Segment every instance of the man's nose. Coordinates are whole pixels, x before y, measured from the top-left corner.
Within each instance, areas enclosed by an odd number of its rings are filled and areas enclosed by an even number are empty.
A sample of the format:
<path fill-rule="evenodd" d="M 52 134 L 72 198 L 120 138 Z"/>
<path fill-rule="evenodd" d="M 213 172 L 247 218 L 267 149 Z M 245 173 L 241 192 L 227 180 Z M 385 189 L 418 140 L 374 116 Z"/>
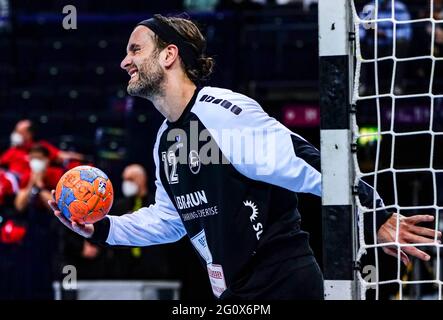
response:
<path fill-rule="evenodd" d="M 122 69 L 126 69 L 127 66 L 131 64 L 132 61 L 130 57 L 128 56 L 130 55 L 126 55 L 124 59 L 121 62 L 120 66 Z"/>

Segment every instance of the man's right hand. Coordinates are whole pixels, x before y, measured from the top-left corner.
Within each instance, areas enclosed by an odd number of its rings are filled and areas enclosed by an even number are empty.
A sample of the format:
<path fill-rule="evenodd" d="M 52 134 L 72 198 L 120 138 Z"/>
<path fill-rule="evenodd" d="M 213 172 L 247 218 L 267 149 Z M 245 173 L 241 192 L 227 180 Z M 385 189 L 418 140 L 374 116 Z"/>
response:
<path fill-rule="evenodd" d="M 54 212 L 54 215 L 67 227 L 78 234 L 86 238 L 91 238 L 94 232 L 94 228 L 93 224 L 81 224 L 74 222 L 72 222 L 65 217 L 61 212 L 56 203 L 55 198 L 55 190 L 51 190 L 52 198 L 54 199 L 48 200 L 48 203 L 51 208 Z"/>

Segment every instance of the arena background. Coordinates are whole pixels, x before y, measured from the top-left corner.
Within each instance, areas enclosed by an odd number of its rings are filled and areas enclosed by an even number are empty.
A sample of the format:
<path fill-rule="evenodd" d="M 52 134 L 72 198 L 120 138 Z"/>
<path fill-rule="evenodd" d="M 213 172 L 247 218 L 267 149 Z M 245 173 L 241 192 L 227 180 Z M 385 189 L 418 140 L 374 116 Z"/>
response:
<path fill-rule="evenodd" d="M 314 1 L 265 1 L 204 0 L 126 1 L 0 0 L 0 151 L 4 152 L 10 145 L 10 135 L 19 119 L 31 119 L 37 128 L 35 140 L 44 139 L 62 150 L 75 151 L 85 155 L 84 163 L 93 164 L 107 173 L 114 185 L 117 199 L 122 197 L 120 189 L 122 171 L 127 164 L 140 163 L 146 168 L 149 177 L 154 177 L 152 148 L 162 117 L 148 101 L 128 96 L 126 90 L 128 76 L 119 65 L 125 54 L 127 40 L 135 24 L 155 13 L 169 15 L 186 13 L 200 25 L 208 42 L 208 53 L 216 58 L 216 69 L 207 85 L 224 87 L 246 94 L 257 100 L 268 113 L 318 147 L 320 118 L 318 88 L 318 28 L 317 5 Z M 38 277 L 42 267 L 37 260 L 35 267 L 28 260 L 30 252 L 46 251 L 36 243 L 28 243 L 24 240 L 16 243 L 0 243 L 0 298 L 51 298 L 55 292 L 42 290 L 39 294 L 33 288 L 33 278 Z M 134 280 L 134 278 L 111 272 L 118 256 L 103 250 L 98 256 L 107 256 L 99 261 L 88 260 L 74 253 L 82 240 L 72 238 L 55 225 L 56 234 L 52 258 L 53 280 L 62 279 L 62 266 L 75 255 L 75 262 L 86 272 L 79 272 L 79 279 L 113 279 Z M 212 299 L 205 272 L 199 264 L 192 249 L 186 246 L 165 258 L 163 252 L 148 253 L 150 262 L 172 261 L 177 268 L 160 277 L 139 275 L 137 279 L 178 279 L 183 285 L 180 293 L 182 299 Z M 300 209 L 303 219 L 302 227 L 311 233 L 311 244 L 321 266 L 322 260 L 322 242 L 320 198 L 300 194 Z M 0 208 L 2 225 L 11 220 L 28 225 L 27 217 L 16 212 L 11 202 L 5 202 Z M 63 7 L 72 4 L 77 10 L 77 28 L 70 30 L 63 29 Z M 418 87 L 425 76 L 419 66 L 408 68 L 404 76 L 405 86 Z M 405 124 L 412 126 L 420 123 L 420 105 L 415 103 Z M 418 16 L 423 8 L 422 1 L 407 1 L 411 14 Z M 414 30 L 414 48 L 419 48 L 421 29 Z M 369 141 L 364 149 L 369 159 L 374 148 Z M 154 192 L 154 178 L 149 178 L 149 191 Z M 369 128 L 374 120 L 369 114 L 367 120 Z M 66 169 L 70 164 L 66 162 L 58 165 Z M 427 188 L 419 180 L 419 188 Z M 414 162 L 409 152 L 407 160 Z M 419 158 L 420 151 L 413 153 Z"/>

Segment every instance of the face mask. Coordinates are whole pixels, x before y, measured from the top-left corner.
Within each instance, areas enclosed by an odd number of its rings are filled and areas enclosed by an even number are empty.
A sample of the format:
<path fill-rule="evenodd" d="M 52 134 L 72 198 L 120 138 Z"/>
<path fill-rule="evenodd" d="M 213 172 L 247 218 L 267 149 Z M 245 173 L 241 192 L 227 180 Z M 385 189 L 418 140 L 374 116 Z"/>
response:
<path fill-rule="evenodd" d="M 37 159 L 33 159 L 31 160 L 30 161 L 30 165 L 32 172 L 36 173 L 40 173 L 44 171 L 46 167 L 46 162 L 43 160 Z"/>
<path fill-rule="evenodd" d="M 10 140 L 11 146 L 19 146 L 23 144 L 24 140 L 23 136 L 19 133 L 15 132 L 13 132 L 10 137 Z"/>
<path fill-rule="evenodd" d="M 138 193 L 139 189 L 137 184 L 131 181 L 125 180 L 122 184 L 122 192 L 125 197 L 130 197 L 134 196 Z"/>

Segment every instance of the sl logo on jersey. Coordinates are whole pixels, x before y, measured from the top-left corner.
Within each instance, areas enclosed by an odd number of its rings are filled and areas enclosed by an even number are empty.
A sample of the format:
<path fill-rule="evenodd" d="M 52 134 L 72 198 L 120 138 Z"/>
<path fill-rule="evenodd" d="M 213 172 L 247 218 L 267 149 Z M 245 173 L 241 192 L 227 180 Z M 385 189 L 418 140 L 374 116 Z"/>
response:
<path fill-rule="evenodd" d="M 258 209 L 256 205 L 256 204 L 251 201 L 248 200 L 243 202 L 243 203 L 246 207 L 250 207 L 252 211 L 252 213 L 250 216 L 250 221 L 252 222 L 252 226 L 254 230 L 256 233 L 257 240 L 259 240 L 261 235 L 263 231 L 263 227 L 262 223 L 259 222 L 255 224 L 255 221 L 258 217 Z"/>
<path fill-rule="evenodd" d="M 201 163 L 197 151 L 193 150 L 191 150 L 189 154 L 189 165 L 190 171 L 194 174 L 198 174 L 200 170 L 201 166 Z"/>
<path fill-rule="evenodd" d="M 177 158 L 174 152 L 172 151 L 168 151 L 170 152 L 162 152 L 162 162 L 163 160 L 165 174 L 169 184 L 176 184 L 180 181 L 179 180 L 177 172 Z"/>

